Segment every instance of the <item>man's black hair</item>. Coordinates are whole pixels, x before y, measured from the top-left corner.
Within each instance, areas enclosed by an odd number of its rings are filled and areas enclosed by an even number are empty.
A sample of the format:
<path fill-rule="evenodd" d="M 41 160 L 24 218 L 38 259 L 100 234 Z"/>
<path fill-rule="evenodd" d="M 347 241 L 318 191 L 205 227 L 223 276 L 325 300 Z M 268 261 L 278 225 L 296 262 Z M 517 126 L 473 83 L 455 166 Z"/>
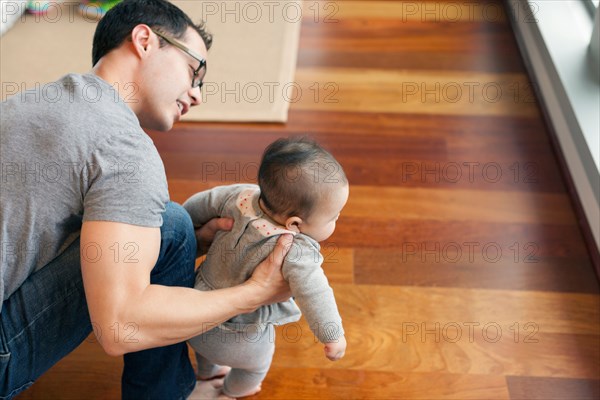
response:
<path fill-rule="evenodd" d="M 93 66 L 104 56 L 121 45 L 125 40 L 129 39 L 133 28 L 140 24 L 145 24 L 177 39 L 181 39 L 189 27 L 193 28 L 202 38 L 208 50 L 212 43 L 212 35 L 206 31 L 204 21 L 196 26 L 187 15 L 180 8 L 165 0 L 124 0 L 109 10 L 99 22 L 94 35 L 92 55 L 92 62 Z M 161 38 L 161 47 L 167 44 Z"/>

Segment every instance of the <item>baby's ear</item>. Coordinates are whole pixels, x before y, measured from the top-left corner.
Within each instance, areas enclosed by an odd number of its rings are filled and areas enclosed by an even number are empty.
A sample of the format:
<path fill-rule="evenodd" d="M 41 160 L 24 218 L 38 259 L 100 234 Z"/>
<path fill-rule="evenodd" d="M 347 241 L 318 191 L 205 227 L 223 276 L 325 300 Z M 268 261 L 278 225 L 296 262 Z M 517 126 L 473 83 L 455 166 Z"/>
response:
<path fill-rule="evenodd" d="M 299 233 L 300 231 L 300 227 L 302 224 L 302 220 L 301 218 L 296 216 L 291 216 L 293 217 L 290 217 L 286 220 L 285 225 L 286 229 L 292 231 Z"/>

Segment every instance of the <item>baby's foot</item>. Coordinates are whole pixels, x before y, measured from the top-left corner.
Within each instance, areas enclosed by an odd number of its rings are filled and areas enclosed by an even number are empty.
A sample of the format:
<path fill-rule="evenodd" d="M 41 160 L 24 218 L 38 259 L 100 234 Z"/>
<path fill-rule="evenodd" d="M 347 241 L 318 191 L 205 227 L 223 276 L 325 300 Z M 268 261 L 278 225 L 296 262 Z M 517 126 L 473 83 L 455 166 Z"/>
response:
<path fill-rule="evenodd" d="M 223 379 L 215 379 L 207 381 L 197 381 L 195 388 L 188 398 L 188 400 L 233 400 L 233 398 L 226 396 L 222 391 Z"/>
<path fill-rule="evenodd" d="M 221 366 L 214 374 L 210 376 L 206 376 L 199 374 L 197 376 L 198 379 L 203 381 L 208 380 L 215 379 L 213 378 L 223 377 L 228 374 L 231 369 L 231 367 L 227 366 Z"/>
<path fill-rule="evenodd" d="M 252 396 L 260 392 L 262 383 L 259 383 L 255 388 L 243 394 L 235 396 L 236 397 L 232 396 L 229 398 L 237 398 L 241 397 Z M 223 393 L 225 394 L 225 392 L 223 389 Z"/>

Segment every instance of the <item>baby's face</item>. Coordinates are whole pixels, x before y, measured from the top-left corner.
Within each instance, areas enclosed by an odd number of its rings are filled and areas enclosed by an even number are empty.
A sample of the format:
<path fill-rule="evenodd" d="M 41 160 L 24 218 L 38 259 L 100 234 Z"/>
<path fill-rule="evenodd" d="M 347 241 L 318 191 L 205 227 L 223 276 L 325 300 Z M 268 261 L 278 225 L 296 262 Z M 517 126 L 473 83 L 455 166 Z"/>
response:
<path fill-rule="evenodd" d="M 348 199 L 349 191 L 349 186 L 346 184 L 333 190 L 328 199 L 320 202 L 313 213 L 301 224 L 300 231 L 305 234 L 320 242 L 325 240 L 331 236 L 335 230 L 337 220 Z"/>

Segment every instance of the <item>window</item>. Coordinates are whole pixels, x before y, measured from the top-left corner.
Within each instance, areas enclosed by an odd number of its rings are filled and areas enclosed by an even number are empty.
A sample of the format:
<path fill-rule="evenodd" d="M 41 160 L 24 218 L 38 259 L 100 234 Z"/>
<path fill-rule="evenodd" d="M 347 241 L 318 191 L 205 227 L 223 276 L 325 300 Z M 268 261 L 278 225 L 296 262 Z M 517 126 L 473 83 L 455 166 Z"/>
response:
<path fill-rule="evenodd" d="M 569 0 L 557 1 L 528 0 L 523 2 L 508 2 L 512 15 L 521 17 L 512 19 L 519 44 L 539 92 L 539 98 L 554 129 L 558 143 L 565 160 L 597 248 L 600 248 L 600 226 L 597 222 L 600 218 L 600 116 L 598 112 L 600 108 L 600 9 L 597 0 L 573 1 Z M 557 29 L 561 24 L 571 26 L 575 29 Z"/>

